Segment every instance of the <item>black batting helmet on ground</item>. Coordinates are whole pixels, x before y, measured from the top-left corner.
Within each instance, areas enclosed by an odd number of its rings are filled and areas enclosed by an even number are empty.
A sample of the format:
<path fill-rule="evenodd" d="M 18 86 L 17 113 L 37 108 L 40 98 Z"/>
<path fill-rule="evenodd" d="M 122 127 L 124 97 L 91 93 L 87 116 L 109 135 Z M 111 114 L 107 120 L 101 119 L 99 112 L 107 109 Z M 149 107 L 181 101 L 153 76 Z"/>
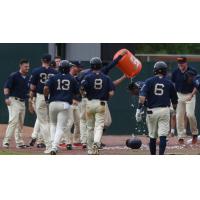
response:
<path fill-rule="evenodd" d="M 166 63 L 162 61 L 159 61 L 155 63 L 153 71 L 155 75 L 160 74 L 166 75 L 168 67 Z"/>
<path fill-rule="evenodd" d="M 131 139 L 127 139 L 126 142 L 126 146 L 132 149 L 139 149 L 141 147 L 142 143 L 142 141 L 140 139 L 136 138 L 129 138 Z"/>
<path fill-rule="evenodd" d="M 60 72 L 65 74 L 69 73 L 70 69 L 73 65 L 72 63 L 71 63 L 67 60 L 62 60 L 60 64 L 59 69 Z"/>
<path fill-rule="evenodd" d="M 98 57 L 93 57 L 90 61 L 90 65 L 92 69 L 98 70 L 101 69 L 102 65 L 102 62 L 100 58 Z"/>

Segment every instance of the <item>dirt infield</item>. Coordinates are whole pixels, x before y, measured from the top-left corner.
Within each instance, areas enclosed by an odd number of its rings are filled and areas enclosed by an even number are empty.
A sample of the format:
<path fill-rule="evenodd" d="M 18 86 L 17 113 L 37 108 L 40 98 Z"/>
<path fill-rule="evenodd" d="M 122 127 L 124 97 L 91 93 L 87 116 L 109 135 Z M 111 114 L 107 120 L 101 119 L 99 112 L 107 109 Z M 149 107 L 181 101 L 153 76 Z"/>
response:
<path fill-rule="evenodd" d="M 115 136 L 105 135 L 107 136 L 103 136 L 102 142 L 106 144 L 106 148 L 105 146 L 104 149 L 100 151 L 100 154 L 105 155 L 149 155 L 148 142 L 149 141 L 148 137 L 144 136 L 139 136 L 139 137 L 142 141 L 142 147 L 138 150 L 133 150 L 126 147 L 125 144 L 126 139 L 130 138 L 131 137 L 126 135 L 120 136 Z M 6 149 L 2 147 L 2 140 L 4 136 L 6 128 L 6 125 L 1 124 L 0 127 L 0 155 L 44 155 L 43 153 L 44 149 L 38 149 L 37 147 L 22 149 L 18 149 L 15 147 L 14 136 L 10 144 L 10 148 Z M 200 140 L 197 145 L 186 144 L 181 146 L 177 144 L 177 138 L 175 137 L 171 137 L 173 138 L 169 138 L 167 146 L 166 154 L 171 155 L 200 155 Z M 71 151 L 68 151 L 64 149 L 61 149 L 58 154 L 61 155 L 87 155 L 87 151 L 80 149 L 82 148 L 75 148 Z M 26 144 L 28 144 L 31 138 L 31 134 L 33 129 L 29 127 L 24 127 L 24 134 L 23 134 Z M 189 137 L 186 139 L 188 140 L 191 138 Z"/>

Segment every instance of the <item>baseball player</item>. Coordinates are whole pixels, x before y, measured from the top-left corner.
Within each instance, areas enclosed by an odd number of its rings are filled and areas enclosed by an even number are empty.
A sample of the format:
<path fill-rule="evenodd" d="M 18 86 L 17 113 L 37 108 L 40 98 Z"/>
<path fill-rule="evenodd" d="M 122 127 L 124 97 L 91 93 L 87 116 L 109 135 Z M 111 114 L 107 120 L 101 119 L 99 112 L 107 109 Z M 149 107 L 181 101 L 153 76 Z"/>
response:
<path fill-rule="evenodd" d="M 44 140 L 46 147 L 46 151 L 45 149 L 44 153 L 48 153 L 47 154 L 51 152 L 51 145 L 49 129 L 48 118 L 48 106 L 45 100 L 43 92 L 44 86 L 46 82 L 50 77 L 54 76 L 58 72 L 56 70 L 50 67 L 51 57 L 51 55 L 47 54 L 43 55 L 43 56 L 41 60 L 42 64 L 42 66 L 34 69 L 31 76 L 30 81 L 30 101 L 32 100 L 35 95 L 36 97 L 36 113 L 40 126 L 40 131 Z"/>
<path fill-rule="evenodd" d="M 10 75 L 5 83 L 4 88 L 5 102 L 8 108 L 9 116 L 9 120 L 8 125 L 5 136 L 3 140 L 3 147 L 8 148 L 9 148 L 10 140 L 14 133 L 15 133 L 15 137 L 16 145 L 17 148 L 23 148 L 27 147 L 24 143 L 23 139 L 22 138 L 22 130 L 24 122 L 25 114 L 25 101 L 28 97 L 28 90 L 29 90 L 28 86 L 29 78 L 28 74 L 29 68 L 29 61 L 25 59 L 22 59 L 19 63 L 19 71 L 15 72 Z"/>
<path fill-rule="evenodd" d="M 172 104 L 175 111 L 178 101 L 177 93 L 175 88 L 172 82 L 166 77 L 168 65 L 164 62 L 160 61 L 154 64 L 154 72 L 155 76 L 150 78 L 146 80 L 140 92 L 138 108 L 136 112 L 136 120 L 139 121 L 141 120 L 141 116 L 142 108 L 146 100 L 147 114 L 147 124 L 149 133 L 150 141 L 149 146 L 151 155 L 156 155 L 156 141 L 159 136 L 160 141 L 159 146 L 159 155 L 163 155 L 165 151 L 166 145 L 166 138 L 168 134 L 170 121 L 170 104 Z"/>
<path fill-rule="evenodd" d="M 197 123 L 195 115 L 196 94 L 197 90 L 195 86 L 194 82 L 188 82 L 187 80 L 187 76 L 186 72 L 191 71 L 196 75 L 197 73 L 195 69 L 188 66 L 186 57 L 178 57 L 177 60 L 178 64 L 178 68 L 173 72 L 172 77 L 172 81 L 174 82 L 177 92 L 179 100 L 178 102 L 176 118 L 177 122 L 177 131 L 179 140 L 179 144 L 184 144 L 184 138 L 186 134 L 185 130 L 184 119 L 186 113 L 187 118 L 188 118 L 191 131 L 193 136 L 192 140 L 192 144 L 196 144 L 197 140 L 198 131 L 197 127 Z"/>
<path fill-rule="evenodd" d="M 102 66 L 102 62 L 100 58 L 96 57 L 95 57 L 90 60 L 91 69 L 91 73 L 87 75 L 81 83 L 81 87 L 85 92 L 87 99 L 88 99 L 86 105 L 86 114 L 87 136 L 87 144 L 88 154 L 91 155 L 95 154 L 99 154 L 99 150 L 101 142 L 101 137 L 102 137 L 105 120 L 105 107 L 109 98 L 114 95 L 114 86 L 110 78 L 102 73 L 101 70 Z"/>
<path fill-rule="evenodd" d="M 80 129 L 81 141 L 83 148 L 86 148 L 87 138 L 87 134 L 86 136 L 87 131 L 86 124 L 86 109 L 87 99 L 83 91 L 82 96 L 82 98 L 80 104 Z M 124 50 L 119 56 L 108 65 L 104 66 L 100 69 L 103 74 L 108 75 L 108 74 L 112 68 L 113 69 L 121 59 L 127 52 L 127 50 Z M 105 119 L 106 119 L 105 123 L 107 127 L 109 127 L 112 121 L 108 105 L 106 103 L 105 108 L 106 108 L 105 115 Z M 88 75 L 92 72 L 92 69 L 84 69 L 86 70 L 82 70 L 77 79 L 79 83 Z M 117 84 L 121 83 L 126 77 L 124 75 Z"/>
<path fill-rule="evenodd" d="M 45 87 L 44 88 L 44 93 L 45 97 L 49 97 L 49 101 L 50 105 L 49 106 L 50 126 L 51 138 L 52 144 L 51 155 L 56 155 L 58 148 L 59 143 L 67 127 L 67 124 L 70 117 L 69 113 L 70 105 L 72 104 L 74 96 L 75 96 L 80 93 L 79 92 L 79 88 L 78 84 L 74 78 L 74 77 L 69 74 L 69 70 L 72 65 L 69 61 L 63 60 L 60 65 L 59 70 L 60 73 L 50 78 L 47 82 Z M 70 139 L 71 135 L 69 132 L 68 137 L 70 141 Z M 71 149 L 71 143 L 67 144 Z"/>

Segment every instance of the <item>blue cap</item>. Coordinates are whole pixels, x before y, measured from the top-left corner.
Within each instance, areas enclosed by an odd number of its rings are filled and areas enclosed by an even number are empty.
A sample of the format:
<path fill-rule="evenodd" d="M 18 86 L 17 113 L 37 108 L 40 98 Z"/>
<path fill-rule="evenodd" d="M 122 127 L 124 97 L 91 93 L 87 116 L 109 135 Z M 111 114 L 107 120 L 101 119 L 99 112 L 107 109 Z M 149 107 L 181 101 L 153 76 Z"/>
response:
<path fill-rule="evenodd" d="M 46 62 L 50 62 L 52 57 L 51 56 L 50 54 L 44 54 L 42 57 L 42 61 Z"/>

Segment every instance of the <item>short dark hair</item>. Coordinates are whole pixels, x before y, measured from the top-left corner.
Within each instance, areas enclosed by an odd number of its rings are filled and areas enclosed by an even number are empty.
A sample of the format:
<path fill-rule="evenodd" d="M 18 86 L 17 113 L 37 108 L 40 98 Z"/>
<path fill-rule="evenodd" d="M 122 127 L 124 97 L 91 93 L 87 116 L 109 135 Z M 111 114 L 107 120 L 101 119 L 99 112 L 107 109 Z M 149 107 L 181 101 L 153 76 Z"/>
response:
<path fill-rule="evenodd" d="M 19 65 L 25 64 L 29 63 L 29 60 L 27 59 L 23 59 L 25 58 L 21 59 L 19 62 Z"/>
<path fill-rule="evenodd" d="M 61 59 L 61 56 L 55 56 L 54 60 L 57 59 Z"/>

